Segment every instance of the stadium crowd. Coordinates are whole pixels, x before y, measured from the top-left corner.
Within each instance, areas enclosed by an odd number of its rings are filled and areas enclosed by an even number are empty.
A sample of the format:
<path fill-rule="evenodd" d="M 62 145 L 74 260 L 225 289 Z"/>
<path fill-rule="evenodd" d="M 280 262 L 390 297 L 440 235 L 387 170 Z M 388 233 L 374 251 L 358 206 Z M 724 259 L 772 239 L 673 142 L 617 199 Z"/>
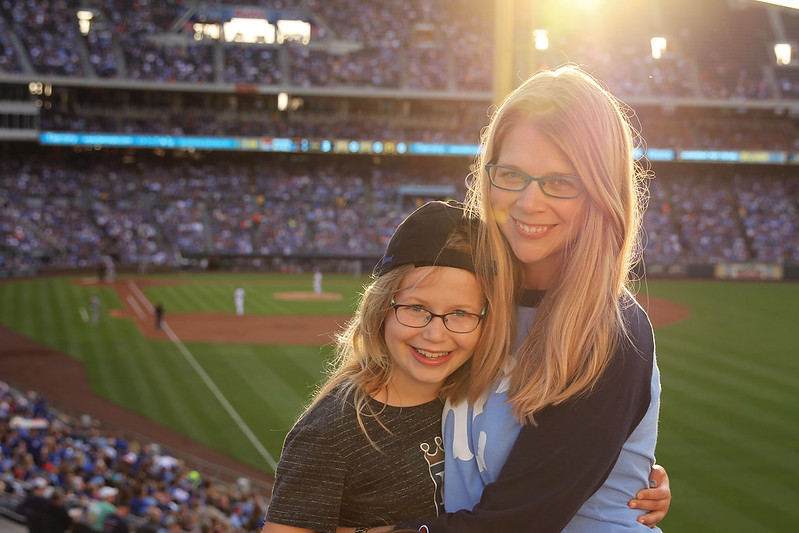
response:
<path fill-rule="evenodd" d="M 484 38 L 487 20 L 479 10 L 460 9 L 455 1 L 404 0 L 387 4 L 347 0 L 299 2 L 264 0 L 252 4 L 268 12 L 310 20 L 314 45 L 196 42 L 192 27 L 200 15 L 182 2 L 141 3 L 131 17 L 127 3 L 96 0 L 88 3 L 95 16 L 86 36 L 75 31 L 74 10 L 64 9 L 66 1 L 0 2 L 0 28 L 7 24 L 14 39 L 0 32 L 0 72 L 18 73 L 26 62 L 35 73 L 128 80 L 130 84 L 82 89 L 63 84 L 41 98 L 41 130 L 116 133 L 377 139 L 429 142 L 476 143 L 476 133 L 487 123 L 493 63 L 492 40 Z M 776 30 L 764 9 L 730 9 L 714 14 L 722 2 L 707 2 L 703 16 L 681 17 L 673 13 L 662 15 L 661 32 L 673 26 L 670 44 L 659 59 L 652 58 L 649 27 L 614 33 L 612 27 L 599 29 L 606 46 L 596 46 L 594 33 L 565 28 L 552 36 L 550 49 L 538 53 L 540 65 L 556 65 L 568 60 L 584 64 L 652 125 L 645 134 L 650 147 L 666 148 L 799 150 L 799 134 L 794 118 L 775 109 L 707 105 L 716 100 L 731 102 L 796 100 L 799 94 L 799 70 L 793 65 L 778 66 L 768 51 Z M 294 96 L 298 104 L 279 111 L 275 93 L 257 90 L 256 85 L 279 86 L 282 90 L 325 89 L 311 97 Z M 388 98 L 363 96 L 364 87 L 402 91 Z M 163 82 L 170 91 L 135 90 L 137 82 Z M 779 12 L 780 27 L 792 28 L 799 16 Z M 342 41 L 359 45 L 347 53 L 337 53 L 334 44 Z M 730 23 L 709 29 L 702 21 L 722 17 Z M 334 92 L 345 87 L 360 92 L 357 98 Z M 38 57 L 58 58 L 56 70 Z M 41 46 L 61 46 L 59 53 L 46 53 Z M 208 92 L 196 92 L 196 85 L 209 84 Z M 435 92 L 451 95 L 445 98 L 429 98 Z M 746 32 L 733 31 L 746 23 Z M 30 41 L 38 31 L 43 38 Z M 211 90 L 215 84 L 226 91 Z"/>
<path fill-rule="evenodd" d="M 239 3 L 270 13 L 272 24 L 280 16 L 309 22 L 312 46 L 305 46 L 290 39 L 284 45 L 234 42 L 223 46 L 211 39 L 198 39 L 194 24 L 207 21 L 208 13 L 202 6 L 180 0 L 121 2 L 113 0 L 88 0 L 79 5 L 92 13 L 91 24 L 79 32 L 76 4 L 67 0 L 1 0 L 0 13 L 0 71 L 72 77 L 92 77 L 173 83 L 281 85 L 292 87 L 367 87 L 424 91 L 490 92 L 493 67 L 492 40 L 484 36 L 491 33 L 489 8 L 473 2 L 466 10 L 459 1 L 406 0 L 384 3 L 343 0 L 301 2 L 297 0 L 250 0 Z M 797 97 L 799 78 L 793 65 L 777 65 L 767 43 L 776 43 L 779 32 L 790 32 L 799 24 L 789 11 L 778 11 L 771 19 L 764 8 L 727 6 L 724 2 L 706 2 L 701 9 L 668 9 L 649 25 L 644 18 L 634 28 L 610 17 L 587 33 L 580 23 L 580 13 L 574 13 L 575 23 L 552 32 L 550 48 L 539 52 L 538 64 L 551 65 L 573 60 L 587 65 L 622 98 L 657 97 L 756 100 Z M 650 39 L 656 29 L 670 38 L 661 58 L 653 60 Z M 724 25 L 707 25 L 707 20 L 726 19 Z M 598 37 L 608 46 L 596 46 Z"/>
<path fill-rule="evenodd" d="M 77 533 L 103 531 L 104 520 L 108 531 L 121 531 L 111 528 L 116 520 L 123 520 L 131 531 L 154 533 L 158 531 L 177 532 L 244 533 L 260 530 L 268 499 L 250 480 L 243 478 L 228 482 L 205 477 L 185 460 L 163 449 L 156 443 L 127 439 L 120 433 L 85 415 L 77 418 L 54 407 L 43 397 L 32 391 L 19 391 L 0 380 L 0 506 L 37 523 L 48 510 L 46 501 L 65 510 Z M 157 529 L 144 529 L 154 525 Z"/>
<path fill-rule="evenodd" d="M 298 157 L 289 163 L 247 166 L 230 163 L 225 157 L 206 163 L 140 155 L 136 162 L 111 170 L 98 154 L 87 154 L 83 165 L 44 161 L 32 154 L 28 157 L 4 158 L 0 164 L 0 196 L 8 207 L 0 216 L 0 227 L 4 236 L 2 269 L 12 270 L 46 260 L 50 265 L 70 268 L 94 266 L 104 254 L 113 254 L 121 264 L 178 265 L 180 253 L 259 254 L 291 254 L 379 255 L 394 227 L 408 211 L 396 184 L 409 182 L 403 169 L 372 168 L 352 161 L 350 166 Z M 459 182 L 456 173 L 439 173 L 440 168 L 413 168 L 414 183 L 427 185 Z M 453 198 L 463 196 L 463 185 L 451 185 Z"/>
<path fill-rule="evenodd" d="M 376 164 L 369 158 L 342 158 L 318 156 L 230 157 L 223 154 L 197 161 L 138 152 L 124 164 L 112 154 L 91 153 L 65 159 L 55 156 L 66 152 L 53 150 L 53 157 L 43 159 L 34 154 L 0 160 L 0 196 L 5 204 L 0 220 L 3 238 L 0 268 L 8 273 L 43 266 L 91 269 L 105 255 L 113 255 L 119 264 L 180 266 L 184 254 L 275 256 L 309 256 L 376 257 L 381 253 L 392 230 L 419 202 L 436 197 L 463 198 L 465 160 L 452 160 L 448 169 L 441 161 L 402 157 Z M 645 221 L 647 247 L 644 254 L 647 264 L 677 264 L 757 261 L 782 264 L 799 262 L 799 233 L 798 228 L 799 184 L 778 167 L 735 167 L 697 164 L 659 166 L 650 185 L 651 198 Z"/>

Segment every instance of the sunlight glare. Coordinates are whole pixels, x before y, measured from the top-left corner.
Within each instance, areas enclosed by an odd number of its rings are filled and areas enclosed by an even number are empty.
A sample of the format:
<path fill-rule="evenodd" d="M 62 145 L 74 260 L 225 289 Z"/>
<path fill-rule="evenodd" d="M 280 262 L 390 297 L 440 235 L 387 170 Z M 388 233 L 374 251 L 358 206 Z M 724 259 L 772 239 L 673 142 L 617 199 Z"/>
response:
<path fill-rule="evenodd" d="M 775 5 L 795 9 L 799 9 L 799 0 L 756 0 L 761 2 Z"/>

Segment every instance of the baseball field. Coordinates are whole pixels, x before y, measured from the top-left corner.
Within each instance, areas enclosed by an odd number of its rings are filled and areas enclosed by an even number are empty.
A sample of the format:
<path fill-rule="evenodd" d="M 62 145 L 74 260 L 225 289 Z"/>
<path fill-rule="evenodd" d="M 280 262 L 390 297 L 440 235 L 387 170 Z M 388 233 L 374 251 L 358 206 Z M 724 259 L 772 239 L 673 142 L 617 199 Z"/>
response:
<path fill-rule="evenodd" d="M 248 274 L 187 274 L 119 278 L 112 284 L 98 282 L 95 278 L 51 277 L 0 282 L 0 378 L 22 388 L 38 390 L 53 401 L 107 421 L 196 456 L 267 480 L 280 453 L 282 440 L 320 378 L 331 355 L 331 336 L 346 321 L 367 278 L 325 275 L 323 294 L 313 293 L 311 276 Z M 669 471 L 673 495 L 672 511 L 662 525 L 666 531 L 775 532 L 795 529 L 799 516 L 799 382 L 799 283 L 651 281 L 639 286 L 639 300 L 649 311 L 655 326 L 663 389 L 658 459 Z M 233 292 L 238 285 L 246 289 L 245 316 L 234 315 Z M 152 309 L 159 302 L 166 309 L 162 327 L 157 330 Z M 99 297 L 96 315 L 91 304 L 92 294 Z"/>

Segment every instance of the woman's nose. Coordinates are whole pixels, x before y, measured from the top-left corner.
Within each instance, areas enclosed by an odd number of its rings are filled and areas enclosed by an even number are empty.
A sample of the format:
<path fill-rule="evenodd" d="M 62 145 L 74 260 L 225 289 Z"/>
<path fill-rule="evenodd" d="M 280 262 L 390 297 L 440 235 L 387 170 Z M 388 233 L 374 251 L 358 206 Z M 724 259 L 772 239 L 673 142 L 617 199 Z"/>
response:
<path fill-rule="evenodd" d="M 540 186 L 540 182 L 534 181 L 530 181 L 527 187 L 519 193 L 520 195 L 516 202 L 527 210 L 534 210 L 541 209 L 545 204 L 547 197 L 543 192 Z"/>

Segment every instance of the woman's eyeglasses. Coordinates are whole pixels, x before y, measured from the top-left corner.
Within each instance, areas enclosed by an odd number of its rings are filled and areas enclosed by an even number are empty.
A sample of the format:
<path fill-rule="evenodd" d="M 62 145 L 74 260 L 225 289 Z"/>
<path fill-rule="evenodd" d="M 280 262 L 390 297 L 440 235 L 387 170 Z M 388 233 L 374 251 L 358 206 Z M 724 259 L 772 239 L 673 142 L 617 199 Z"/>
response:
<path fill-rule="evenodd" d="M 485 169 L 489 176 L 492 185 L 500 189 L 517 192 L 523 190 L 533 181 L 538 182 L 542 192 L 548 196 L 563 199 L 570 199 L 578 197 L 583 189 L 583 183 L 580 177 L 568 175 L 550 175 L 537 178 L 532 177 L 525 173 L 516 169 L 499 165 L 487 164 Z"/>

